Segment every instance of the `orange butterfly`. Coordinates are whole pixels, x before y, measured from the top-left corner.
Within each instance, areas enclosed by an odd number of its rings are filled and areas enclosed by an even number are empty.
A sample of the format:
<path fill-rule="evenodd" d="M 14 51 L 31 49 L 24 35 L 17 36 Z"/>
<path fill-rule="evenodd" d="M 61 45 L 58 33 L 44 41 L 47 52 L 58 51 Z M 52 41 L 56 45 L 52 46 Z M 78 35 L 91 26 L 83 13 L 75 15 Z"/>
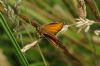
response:
<path fill-rule="evenodd" d="M 38 30 L 41 35 L 42 35 L 48 40 L 54 44 L 54 46 L 58 46 L 56 45 L 60 42 L 59 41 L 55 35 L 61 30 L 64 25 L 64 23 L 58 22 L 54 22 L 46 25 L 44 25 L 38 28 L 40 29 Z"/>

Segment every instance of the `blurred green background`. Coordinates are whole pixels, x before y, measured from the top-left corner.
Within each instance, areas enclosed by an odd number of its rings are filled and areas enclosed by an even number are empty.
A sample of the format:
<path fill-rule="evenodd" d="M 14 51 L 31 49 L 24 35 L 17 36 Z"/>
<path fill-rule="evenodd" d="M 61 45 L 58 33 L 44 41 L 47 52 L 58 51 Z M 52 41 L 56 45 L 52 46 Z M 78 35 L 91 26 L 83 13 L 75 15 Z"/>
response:
<path fill-rule="evenodd" d="M 19 7 L 19 13 L 22 13 L 26 15 L 31 19 L 29 20 L 33 20 L 42 25 L 50 23 L 56 20 L 63 22 L 66 24 L 73 24 L 77 21 L 74 20 L 79 17 L 78 15 L 78 11 L 77 7 L 79 3 L 78 4 L 78 0 L 22 0 Z M 100 26 L 94 25 L 93 25 L 91 29 L 90 29 L 88 33 L 85 33 L 84 30 L 79 33 L 77 33 L 77 31 L 78 29 L 73 26 L 68 29 L 69 30 L 62 33 L 59 35 L 58 36 L 59 39 L 74 56 L 79 59 L 83 66 L 99 66 L 100 64 L 100 36 L 97 36 L 93 33 L 94 29 L 100 29 Z M 60 50 L 54 47 L 45 39 L 43 39 L 35 46 L 30 49 L 25 53 L 24 53 L 30 65 L 31 66 L 46 66 L 43 60 L 44 57 L 45 62 L 46 60 L 47 66 L 69 66 L 73 65 L 74 66 L 74 64 L 67 59 Z M 30 43 L 35 42 L 33 41 L 40 39 L 37 37 L 39 37 L 34 27 L 33 27 L 29 24 L 24 22 L 23 20 L 22 22 L 16 21 L 16 22 L 12 21 L 12 22 L 8 20 L 7 16 L 5 19 L 6 19 L 13 33 L 21 48 Z M 8 37 L 1 24 L 0 25 L 0 64 L 1 64 L 0 66 L 21 66 L 17 57 L 15 56 L 17 55 L 15 51 L 13 46 L 12 45 L 11 41 Z M 87 8 L 87 18 L 92 20 L 96 19 L 95 18 L 88 5 Z M 100 1 L 98 0 L 94 0 L 95 4 L 98 9 L 99 12 L 100 10 Z M 9 5 L 13 5 L 12 6 L 18 1 L 16 0 L 7 0 Z M 20 19 L 17 17 L 16 17 L 16 20 Z M 41 51 L 43 56 L 42 58 L 41 53 Z M 14 29 L 16 32 L 13 31 Z"/>

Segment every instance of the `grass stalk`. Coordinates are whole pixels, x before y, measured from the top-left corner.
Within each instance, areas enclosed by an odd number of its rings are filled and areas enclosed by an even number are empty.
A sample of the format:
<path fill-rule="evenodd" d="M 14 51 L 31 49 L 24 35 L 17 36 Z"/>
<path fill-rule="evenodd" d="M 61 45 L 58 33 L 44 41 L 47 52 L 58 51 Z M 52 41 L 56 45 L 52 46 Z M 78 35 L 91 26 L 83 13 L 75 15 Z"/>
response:
<path fill-rule="evenodd" d="M 7 23 L 7 22 L 4 18 L 3 14 L 0 12 L 0 23 L 4 29 L 12 43 L 13 46 L 16 52 L 16 56 L 17 56 L 21 65 L 22 66 L 29 66 L 29 64 L 23 53 L 22 53 L 17 41 L 16 40 L 10 28 Z"/>

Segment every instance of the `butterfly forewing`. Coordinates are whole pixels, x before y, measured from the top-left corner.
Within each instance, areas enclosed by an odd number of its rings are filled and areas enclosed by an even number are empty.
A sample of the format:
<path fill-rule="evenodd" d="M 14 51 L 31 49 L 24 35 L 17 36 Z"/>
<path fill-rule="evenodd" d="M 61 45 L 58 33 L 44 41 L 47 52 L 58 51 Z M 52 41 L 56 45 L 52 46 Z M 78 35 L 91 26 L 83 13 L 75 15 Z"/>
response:
<path fill-rule="evenodd" d="M 59 22 L 53 22 L 55 23 L 46 24 L 48 25 L 43 25 L 40 29 L 42 33 L 46 33 L 45 32 L 53 34 L 57 34 L 62 28 L 64 24 Z"/>

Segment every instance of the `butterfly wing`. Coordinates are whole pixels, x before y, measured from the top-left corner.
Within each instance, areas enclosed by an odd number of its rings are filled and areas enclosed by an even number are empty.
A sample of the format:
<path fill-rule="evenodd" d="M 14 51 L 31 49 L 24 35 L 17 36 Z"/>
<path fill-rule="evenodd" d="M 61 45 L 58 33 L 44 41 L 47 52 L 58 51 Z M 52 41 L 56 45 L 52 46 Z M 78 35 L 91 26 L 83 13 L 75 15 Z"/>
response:
<path fill-rule="evenodd" d="M 46 39 L 50 42 L 52 42 L 50 43 L 54 45 L 52 46 L 57 46 L 55 47 L 60 46 L 56 44 L 59 44 L 60 41 L 58 39 L 54 34 L 44 33 L 46 34 L 43 34 Z"/>
<path fill-rule="evenodd" d="M 62 28 L 64 24 L 60 22 L 55 22 L 48 24 L 41 27 L 40 29 L 42 33 L 48 32 L 49 33 L 53 34 L 57 34 Z"/>
<path fill-rule="evenodd" d="M 52 42 L 50 43 L 54 45 L 53 46 L 57 47 L 64 51 L 65 52 L 69 53 L 68 52 L 68 51 L 61 41 L 54 35 L 52 34 L 46 33 L 44 34 L 43 34 L 46 39 L 50 42 Z"/>

